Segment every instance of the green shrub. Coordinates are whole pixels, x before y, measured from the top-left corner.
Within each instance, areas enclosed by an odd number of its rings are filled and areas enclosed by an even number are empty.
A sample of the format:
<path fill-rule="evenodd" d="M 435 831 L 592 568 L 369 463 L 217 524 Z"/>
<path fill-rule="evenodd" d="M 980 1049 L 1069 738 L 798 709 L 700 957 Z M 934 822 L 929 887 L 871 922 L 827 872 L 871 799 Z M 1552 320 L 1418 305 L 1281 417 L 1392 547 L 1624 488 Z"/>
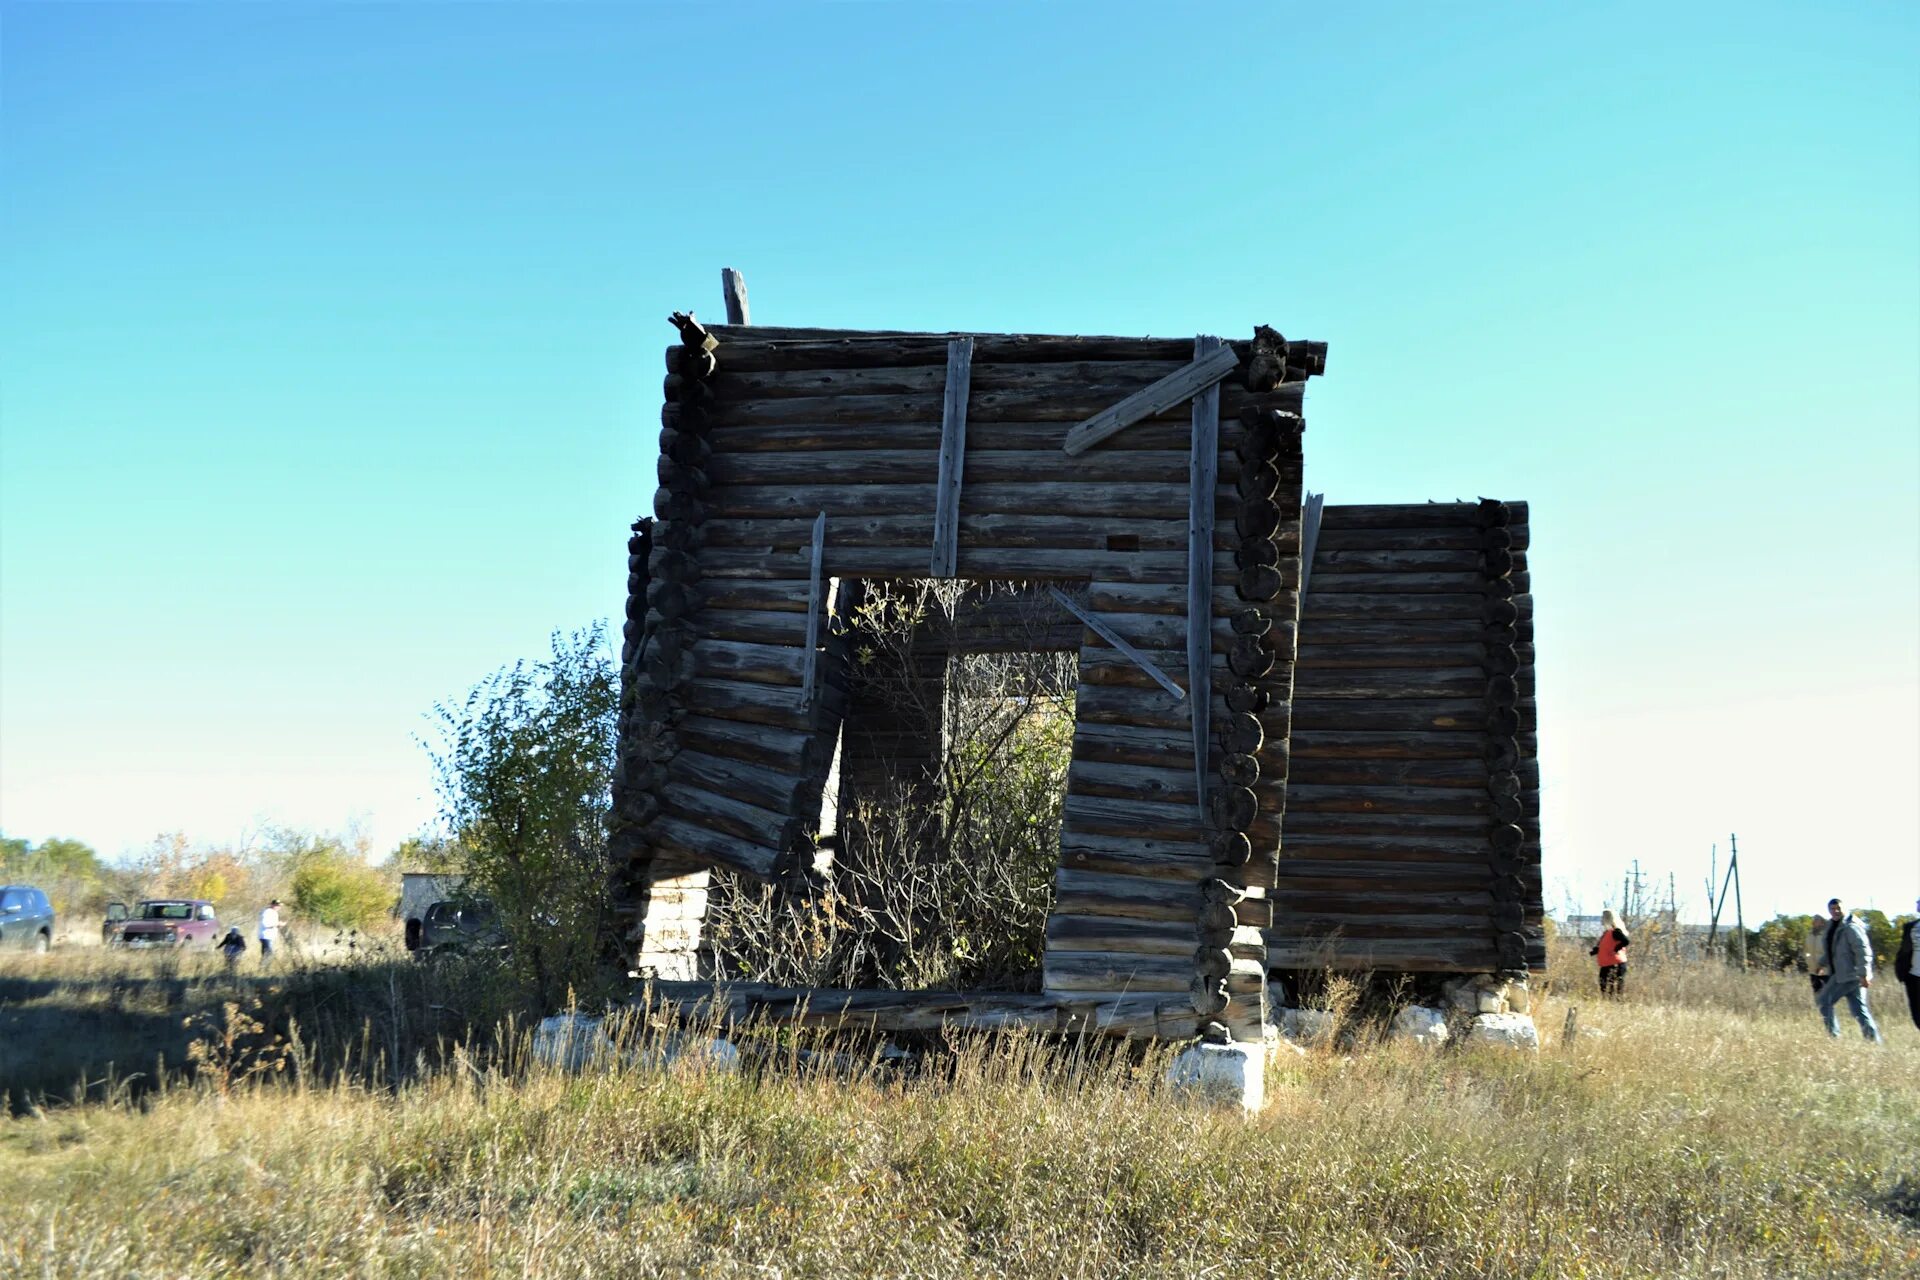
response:
<path fill-rule="evenodd" d="M 606 903 L 607 839 L 619 696 L 617 672 L 598 626 L 569 635 L 554 635 L 551 660 L 507 667 L 477 685 L 460 704 L 436 707 L 442 741 L 434 754 L 446 825 L 454 835 L 455 860 L 473 892 L 493 902 L 515 966 L 546 1008 L 556 1008 L 613 973 L 602 965 L 610 953 L 611 917 Z"/>
<path fill-rule="evenodd" d="M 395 895 L 387 877 L 375 868 L 340 852 L 320 851 L 303 857 L 294 870 L 290 889 L 293 911 L 299 916 L 331 927 L 358 929 L 372 925 L 390 910 Z"/>

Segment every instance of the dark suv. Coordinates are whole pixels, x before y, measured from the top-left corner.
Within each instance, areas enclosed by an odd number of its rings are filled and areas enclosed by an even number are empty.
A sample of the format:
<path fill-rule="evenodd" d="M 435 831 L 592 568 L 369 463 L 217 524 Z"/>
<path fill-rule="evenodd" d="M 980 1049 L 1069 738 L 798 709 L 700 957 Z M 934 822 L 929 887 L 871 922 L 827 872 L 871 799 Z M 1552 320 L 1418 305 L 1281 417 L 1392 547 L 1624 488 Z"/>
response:
<path fill-rule="evenodd" d="M 27 886 L 0 886 L 0 946 L 15 946 L 43 954 L 51 947 L 55 924 L 54 912 L 46 895 L 39 889 Z"/>
<path fill-rule="evenodd" d="M 417 954 L 426 956 L 501 948 L 506 943 L 492 904 L 483 897 L 437 901 L 428 906 L 422 922 Z"/>

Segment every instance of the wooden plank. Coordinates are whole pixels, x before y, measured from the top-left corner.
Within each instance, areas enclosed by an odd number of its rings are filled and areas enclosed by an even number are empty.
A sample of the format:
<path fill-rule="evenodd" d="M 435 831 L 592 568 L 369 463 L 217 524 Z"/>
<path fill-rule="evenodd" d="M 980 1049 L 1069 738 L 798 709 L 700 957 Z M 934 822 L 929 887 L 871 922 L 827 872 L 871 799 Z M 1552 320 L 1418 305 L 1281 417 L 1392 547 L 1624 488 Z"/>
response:
<path fill-rule="evenodd" d="M 646 843 L 660 849 L 684 855 L 698 865 L 722 867 L 761 879 L 771 878 L 781 850 L 766 847 L 713 830 L 698 822 L 685 821 L 671 816 L 664 816 L 647 825 L 643 835 Z"/>
<path fill-rule="evenodd" d="M 1064 952 L 1049 947 L 1043 958 L 1043 990 L 1048 992 L 1121 990 L 1176 993 L 1186 991 L 1193 975 L 1193 958 L 1191 954 L 1157 955 L 1126 952 Z"/>
<path fill-rule="evenodd" d="M 1109 991 L 1062 994 L 785 988 L 758 984 L 656 980 L 645 985 L 639 1000 L 696 1026 L 713 1021 L 799 1025 L 850 1030 L 927 1031 L 956 1028 L 990 1031 L 1024 1030 L 1068 1034 L 1085 1033 L 1180 1040 L 1196 1033 L 1197 1018 L 1184 996 Z"/>
<path fill-rule="evenodd" d="M 935 363 L 940 358 L 946 341 L 957 334 L 947 332 L 833 329 L 786 326 L 757 326 L 736 331 L 729 326 L 713 326 L 720 341 L 741 344 L 749 358 L 731 360 L 731 368 L 764 369 L 878 367 Z M 1074 360 L 1163 360 L 1181 362 L 1187 359 L 1187 344 L 1180 340 L 1104 335 L 979 334 L 981 360 L 1016 362 L 1052 362 Z M 1324 365 L 1326 342 L 1293 340 L 1288 343 L 1290 368 L 1307 378 Z M 1250 355 L 1252 342 L 1243 340 L 1236 344 L 1241 354 Z"/>
<path fill-rule="evenodd" d="M 739 326 L 750 325 L 747 291 L 742 274 L 731 267 L 724 267 L 722 271 L 723 294 L 728 325 Z"/>
<path fill-rule="evenodd" d="M 1383 940 L 1342 939 L 1336 935 L 1297 935 L 1280 928 L 1269 937 L 1269 965 L 1274 969 L 1360 971 L 1377 969 L 1391 972 L 1484 973 L 1500 967 L 1491 940 L 1483 941 L 1470 933 L 1451 933 L 1445 936 Z"/>
<path fill-rule="evenodd" d="M 811 540 L 809 587 L 800 703 L 803 707 L 812 705 L 816 687 L 820 623 L 824 604 L 825 581 L 823 576 L 824 545 L 827 514 L 822 510 L 814 521 Z"/>
<path fill-rule="evenodd" d="M 971 478 L 960 499 L 962 516 L 1037 516 L 1183 520 L 1188 506 L 1188 485 L 1184 466 L 1159 481 L 1109 480 L 1032 480 L 1038 468 L 1007 461 L 1008 473 L 1020 479 L 982 482 L 983 458 L 977 449 L 970 459 Z M 923 483 L 810 483 L 716 484 L 702 500 L 707 519 L 808 519 L 824 508 L 838 521 L 876 516 L 928 516 L 934 508 L 937 458 L 929 454 Z M 1230 516 L 1240 503 L 1232 484 L 1219 489 L 1216 508 Z"/>
<path fill-rule="evenodd" d="M 1190 701 L 1197 809 L 1204 821 L 1207 809 L 1207 778 L 1210 729 L 1213 586 L 1213 535 L 1219 454 L 1218 441 L 1220 406 L 1218 383 L 1214 382 L 1194 397 L 1192 411 L 1193 428 L 1189 465 L 1189 528 L 1186 650 L 1191 697 Z M 1195 339 L 1195 366 L 1216 363 L 1225 346 L 1218 337 L 1203 335 Z"/>
<path fill-rule="evenodd" d="M 1302 504 L 1301 563 L 1298 589 L 1300 598 L 1305 599 L 1317 546 L 1324 505 L 1324 493 L 1306 493 Z"/>
<path fill-rule="evenodd" d="M 1481 530 L 1474 528 L 1420 528 L 1417 519 L 1410 519 L 1406 528 L 1397 529 L 1336 529 L 1328 527 L 1324 513 L 1316 547 L 1322 551 L 1478 550 L 1482 545 Z M 1518 553 L 1526 550 L 1529 539 L 1529 526 L 1509 524 L 1507 531 L 1512 540 L 1512 550 Z M 1129 433 L 1129 444 L 1139 433 Z"/>
<path fill-rule="evenodd" d="M 1315 600 L 1334 594 L 1403 593 L 1449 594 L 1481 592 L 1485 586 L 1485 575 L 1477 570 L 1468 571 L 1346 572 L 1330 566 L 1324 553 L 1313 577 Z M 1512 585 L 1517 594 L 1526 594 L 1530 589 L 1530 576 L 1523 568 L 1511 574 Z"/>
<path fill-rule="evenodd" d="M 796 774 L 770 768 L 756 761 L 749 768 L 733 758 L 683 748 L 673 758 L 670 768 L 672 778 L 677 782 L 685 781 L 762 809 L 778 813 L 794 813 L 797 800 L 805 780 Z"/>
<path fill-rule="evenodd" d="M 1109 644 L 1148 674 L 1163 688 L 1177 699 L 1186 697 L 1186 692 L 1160 668 L 1094 614 L 1084 609 L 1062 591 L 1050 586 L 1048 592 L 1056 601 Z"/>
<path fill-rule="evenodd" d="M 1372 574 L 1444 573 L 1449 572 L 1479 574 L 1483 571 L 1484 552 L 1478 547 L 1462 549 L 1340 549 L 1328 548 L 1316 542 L 1319 549 L 1317 567 L 1322 573 Z M 1525 553 L 1516 553 L 1514 568 L 1517 572 L 1526 568 Z"/>
<path fill-rule="evenodd" d="M 1204 359 L 1198 355 L 1191 364 L 1093 415 L 1070 430 L 1062 447 L 1069 456 L 1075 456 L 1135 422 L 1162 413 L 1210 388 L 1217 388 L 1219 382 L 1238 365 L 1239 360 L 1230 347 L 1213 337 Z"/>
<path fill-rule="evenodd" d="M 1115 916 L 1193 922 L 1203 901 L 1199 882 L 1181 883 L 1130 875 L 1079 871 L 1064 868 L 1055 873 L 1055 913 L 1064 914 Z"/>
<path fill-rule="evenodd" d="M 1422 667 L 1399 669 L 1360 669 L 1317 667 L 1303 667 L 1296 670 L 1294 696 L 1298 698 L 1378 700 L 1405 699 L 1470 698 L 1485 692 L 1487 674 L 1475 667 Z M 1533 694 L 1530 678 L 1518 681 L 1522 696 Z"/>
<path fill-rule="evenodd" d="M 731 397 L 726 383 L 717 377 L 712 384 L 715 399 L 703 404 L 702 422 L 713 431 L 716 448 L 733 429 L 869 425 L 938 428 L 943 394 L 940 386 L 924 392 L 887 395 L 824 395 L 783 398 Z M 1134 384 L 1086 384 L 1064 378 L 1056 388 L 1034 385 L 1015 390 L 984 391 L 975 386 L 968 397 L 970 423 L 1055 423 L 1056 446 L 1068 430 L 1137 392 Z M 1222 387 L 1222 411 L 1232 416 L 1247 408 L 1297 415 L 1303 403 L 1302 384 L 1291 382 L 1261 394 L 1230 386 Z M 678 427 L 682 410 L 678 401 L 670 401 L 661 408 L 662 426 Z M 1184 397 L 1166 410 L 1178 413 L 1184 406 Z"/>
<path fill-rule="evenodd" d="M 939 400 L 931 396 L 927 418 L 882 422 L 789 423 L 743 426 L 709 422 L 711 446 L 718 452 L 739 455 L 763 453 L 895 451 L 937 454 L 940 443 Z M 983 450 L 1021 454 L 1046 453 L 1046 459 L 1031 459 L 1037 467 L 1057 462 L 1063 428 L 1060 422 L 989 418 L 981 403 L 982 366 L 973 365 L 968 411 L 967 440 L 969 451 Z M 1185 413 L 1141 422 L 1105 443 L 1096 455 L 1084 455 L 1080 465 L 1137 451 L 1185 450 L 1190 438 L 1190 422 Z M 1232 387 L 1222 385 L 1222 431 L 1223 456 L 1237 449 L 1247 430 L 1231 416 Z M 676 427 L 682 411 L 676 402 L 663 408 L 663 426 Z M 1438 531 L 1436 536 L 1472 537 L 1478 547 L 1478 530 Z"/>
<path fill-rule="evenodd" d="M 949 342 L 944 394 L 931 565 L 932 578 L 955 577 L 958 548 L 959 498 L 965 459 L 967 418 L 973 338 L 964 336 Z"/>

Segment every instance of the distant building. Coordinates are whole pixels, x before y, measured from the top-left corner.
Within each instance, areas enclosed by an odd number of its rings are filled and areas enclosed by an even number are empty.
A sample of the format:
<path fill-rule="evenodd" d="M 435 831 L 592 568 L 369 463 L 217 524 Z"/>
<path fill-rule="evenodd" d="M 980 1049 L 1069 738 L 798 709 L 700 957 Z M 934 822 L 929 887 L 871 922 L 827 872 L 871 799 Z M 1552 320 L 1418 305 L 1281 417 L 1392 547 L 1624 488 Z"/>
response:
<path fill-rule="evenodd" d="M 403 922 L 407 948 L 412 951 L 417 946 L 427 908 L 433 903 L 458 896 L 468 878 L 460 874 L 428 872 L 402 872 L 401 894 L 396 913 Z"/>

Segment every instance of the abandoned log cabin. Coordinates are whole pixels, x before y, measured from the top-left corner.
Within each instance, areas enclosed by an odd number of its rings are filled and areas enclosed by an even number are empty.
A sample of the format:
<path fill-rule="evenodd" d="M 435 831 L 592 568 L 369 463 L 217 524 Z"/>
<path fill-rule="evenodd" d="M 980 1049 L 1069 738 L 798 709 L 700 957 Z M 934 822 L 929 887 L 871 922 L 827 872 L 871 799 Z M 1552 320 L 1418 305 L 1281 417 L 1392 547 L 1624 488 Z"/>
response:
<path fill-rule="evenodd" d="M 675 314 L 682 341 L 668 349 L 655 519 L 637 522 L 631 539 L 613 838 L 615 899 L 637 967 L 677 998 L 719 1001 L 727 1012 L 910 1028 L 950 1023 L 1258 1040 L 1269 1023 L 1268 972 L 1276 965 L 1518 973 L 1539 961 L 1540 917 L 1524 506 L 1496 503 L 1302 511 L 1303 392 L 1327 350 L 1260 327 L 1249 340 L 938 334 L 712 326 Z M 910 773 L 925 760 L 927 726 L 899 723 L 865 684 L 879 678 L 933 681 L 976 632 L 957 614 L 913 671 L 861 672 L 850 660 L 850 618 L 866 584 L 924 578 L 1022 584 L 1009 597 L 1047 616 L 1026 631 L 1031 648 L 1077 650 L 1079 687 L 1040 993 L 803 991 L 703 984 L 694 957 L 712 867 L 807 888 L 834 805 L 827 781 Z M 1302 614 L 1302 546 L 1314 539 L 1306 609 Z"/>

